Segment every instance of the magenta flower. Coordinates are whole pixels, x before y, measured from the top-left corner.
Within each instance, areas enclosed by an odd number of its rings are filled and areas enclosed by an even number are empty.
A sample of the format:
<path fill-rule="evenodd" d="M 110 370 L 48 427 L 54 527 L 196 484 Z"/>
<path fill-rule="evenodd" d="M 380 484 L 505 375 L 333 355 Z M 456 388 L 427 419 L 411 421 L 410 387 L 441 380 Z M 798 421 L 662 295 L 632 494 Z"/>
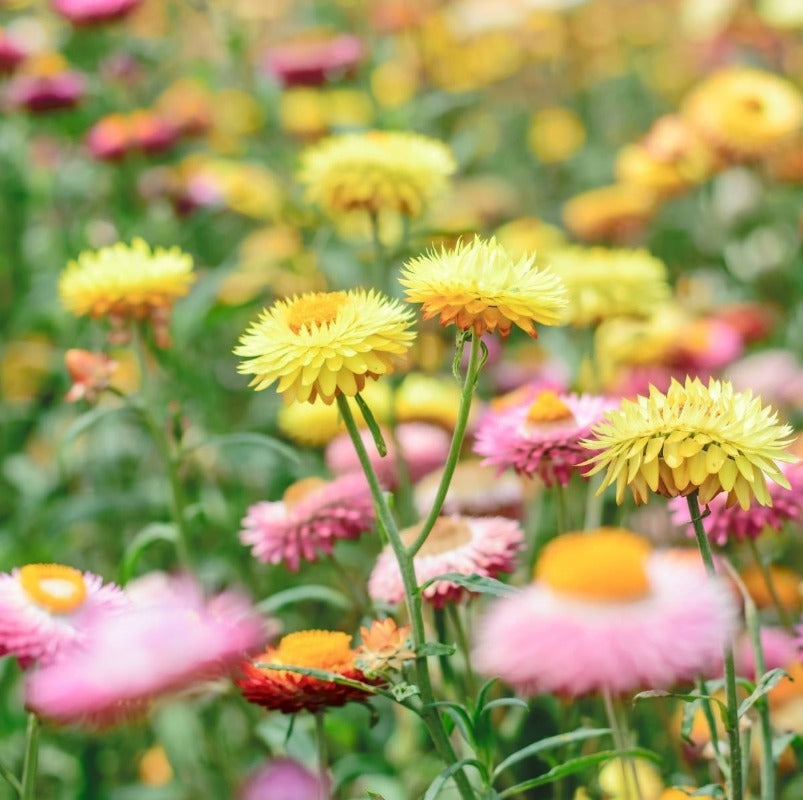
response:
<path fill-rule="evenodd" d="M 297 571 L 302 560 L 315 561 L 320 553 L 331 556 L 335 542 L 342 539 L 355 539 L 372 528 L 374 521 L 374 505 L 366 479 L 361 473 L 351 473 L 329 482 L 315 478 L 309 478 L 295 483 L 286 491 L 282 500 L 274 502 L 261 502 L 251 506 L 242 522 L 243 528 L 240 534 L 241 543 L 252 546 L 252 554 L 262 562 L 274 564 L 283 563 L 291 570 Z"/>
<path fill-rule="evenodd" d="M 248 778 L 237 795 L 237 800 L 328 800 L 331 796 L 329 785 L 321 776 L 310 771 L 300 763 L 290 758 L 275 758 L 268 761 Z"/>
<path fill-rule="evenodd" d="M 338 73 L 345 72 L 357 66 L 362 59 L 364 50 L 360 39 L 353 35 L 342 34 L 330 38 L 302 40 L 285 43 L 272 48 L 264 57 L 263 67 L 266 72 L 279 80 L 284 86 L 319 85 Z"/>
<path fill-rule="evenodd" d="M 24 60 L 27 54 L 23 47 L 19 44 L 0 27 L 0 75 L 8 74 L 14 71 L 19 64 Z"/>
<path fill-rule="evenodd" d="M 26 706 L 41 717 L 62 723 L 81 723 L 94 727 L 105 727 L 144 713 L 151 702 L 160 697 L 229 674 L 248 656 L 259 651 L 266 639 L 266 624 L 243 596 L 229 591 L 206 600 L 192 578 L 155 579 L 150 576 L 130 589 L 131 605 L 115 614 L 99 614 L 86 629 L 84 637 L 73 646 L 62 650 L 56 660 L 31 672 L 26 683 Z"/>
<path fill-rule="evenodd" d="M 76 106 L 85 93 L 85 80 L 82 74 L 74 71 L 64 71 L 49 75 L 19 74 L 12 79 L 7 88 L 7 95 L 10 105 L 15 108 L 23 108 L 32 113 L 42 113 L 55 110 L 66 109 Z"/>
<path fill-rule="evenodd" d="M 798 642 L 796 637 L 779 628 L 767 627 L 762 627 L 760 632 L 762 648 L 766 670 L 784 669 L 801 657 L 801 646 Z M 738 675 L 744 676 L 753 681 L 760 677 L 755 675 L 755 656 L 752 644 L 748 635 L 744 634 L 738 638 L 735 648 L 736 670 Z"/>
<path fill-rule="evenodd" d="M 104 23 L 125 17 L 141 4 L 142 0 L 52 0 L 53 9 L 76 26 L 83 26 Z"/>
<path fill-rule="evenodd" d="M 589 436 L 592 426 L 601 419 L 605 412 L 618 406 L 618 402 L 608 398 L 587 395 L 559 394 L 549 391 L 540 391 L 534 398 L 522 395 L 523 402 L 490 410 L 480 421 L 475 438 L 474 451 L 484 457 L 483 463 L 500 469 L 511 468 L 520 474 L 529 477 L 536 475 L 549 487 L 559 484 L 565 486 L 574 471 L 589 455 L 580 445 L 580 440 Z"/>
<path fill-rule="evenodd" d="M 524 535 L 520 525 L 512 520 L 500 517 L 477 518 L 453 516 L 438 518 L 426 541 L 414 558 L 415 575 L 419 586 L 442 574 L 453 573 L 497 578 L 500 574 L 513 571 L 517 554 L 523 547 Z M 401 574 L 392 550 L 387 546 L 380 555 L 369 579 L 368 592 L 373 599 L 393 605 L 403 602 L 404 592 Z M 424 590 L 422 596 L 436 607 L 442 607 L 445 603 L 459 601 L 466 591 L 463 587 L 448 581 L 436 581 Z M 402 531 L 402 538 L 408 546 L 415 540 L 420 530 L 420 524 Z"/>

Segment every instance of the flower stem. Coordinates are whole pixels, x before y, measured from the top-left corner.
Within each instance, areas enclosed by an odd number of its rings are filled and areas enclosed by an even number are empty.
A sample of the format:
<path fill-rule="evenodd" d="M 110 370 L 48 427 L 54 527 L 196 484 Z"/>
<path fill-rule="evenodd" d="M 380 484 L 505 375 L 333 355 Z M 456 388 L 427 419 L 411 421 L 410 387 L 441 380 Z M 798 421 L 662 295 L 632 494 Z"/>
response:
<path fill-rule="evenodd" d="M 376 508 L 377 519 L 386 534 L 399 566 L 405 593 L 405 601 L 416 651 L 420 653 L 426 637 L 420 595 L 415 574 L 413 555 L 404 545 L 380 484 L 365 448 L 349 404 L 343 395 L 337 395 L 337 401 L 339 409 L 368 482 Z M 447 765 L 456 764 L 457 758 L 445 729 L 439 712 L 433 704 L 435 699 L 426 656 L 418 654 L 415 663 L 416 678 L 423 707 L 420 713 L 440 756 Z M 475 794 L 464 772 L 461 768 L 455 773 L 454 778 L 463 800 L 475 800 Z"/>
<path fill-rule="evenodd" d="M 18 797 L 22 792 L 22 785 L 17 778 L 5 763 L 0 762 L 0 775 L 14 790 Z"/>
<path fill-rule="evenodd" d="M 413 556 L 420 550 L 430 533 L 441 511 L 458 462 L 464 438 L 479 370 L 479 359 L 481 347 L 481 338 L 472 332 L 469 361 L 465 377 L 454 431 L 449 451 L 438 488 L 431 508 L 421 527 L 419 534 L 408 550 L 409 555 Z"/>
<path fill-rule="evenodd" d="M 615 747 L 619 754 L 618 759 L 621 770 L 623 783 L 622 788 L 622 792 L 623 800 L 638 800 L 631 797 L 631 781 L 627 772 L 627 764 L 624 753 L 627 750 L 625 734 L 622 730 L 616 713 L 612 696 L 609 689 L 605 688 L 602 693 L 604 705 L 609 724 L 611 727 Z M 635 769 L 633 772 L 635 778 Z"/>
<path fill-rule="evenodd" d="M 555 511 L 557 534 L 565 533 L 567 529 L 566 491 L 564 486 L 559 482 L 554 484 L 553 495 L 555 507 Z"/>
<path fill-rule="evenodd" d="M 37 716 L 33 713 L 29 713 L 28 717 L 26 735 L 26 745 L 23 764 L 21 800 L 34 800 L 39 748 L 39 736 L 40 724 Z"/>
<path fill-rule="evenodd" d="M 460 609 L 456 603 L 450 603 L 447 607 L 447 613 L 449 617 L 456 636 L 458 646 L 464 659 L 464 678 L 466 691 L 470 697 L 476 696 L 476 685 L 470 657 L 470 650 L 468 638 L 461 616 Z"/>
<path fill-rule="evenodd" d="M 782 625 L 790 634 L 795 635 L 795 630 L 794 625 L 789 615 L 787 610 L 783 605 L 778 594 L 771 571 L 767 564 L 762 559 L 755 541 L 750 537 L 748 541 L 752 556 L 761 574 L 769 594 L 777 611 L 778 617 Z"/>
<path fill-rule="evenodd" d="M 324 721 L 324 712 L 313 712 L 315 724 L 316 739 L 318 760 L 318 765 L 320 780 L 320 788 L 321 800 L 325 800 L 327 794 L 328 780 L 328 752 Z"/>
<path fill-rule="evenodd" d="M 738 700 L 734 659 L 732 645 L 728 642 L 725 647 L 724 658 L 725 683 L 727 706 L 727 731 L 729 740 L 730 782 L 730 800 L 743 800 L 742 759 L 738 712 Z M 687 495 L 687 502 L 698 545 L 707 573 L 711 577 L 716 576 L 716 569 L 708 537 L 703 527 L 697 492 Z"/>

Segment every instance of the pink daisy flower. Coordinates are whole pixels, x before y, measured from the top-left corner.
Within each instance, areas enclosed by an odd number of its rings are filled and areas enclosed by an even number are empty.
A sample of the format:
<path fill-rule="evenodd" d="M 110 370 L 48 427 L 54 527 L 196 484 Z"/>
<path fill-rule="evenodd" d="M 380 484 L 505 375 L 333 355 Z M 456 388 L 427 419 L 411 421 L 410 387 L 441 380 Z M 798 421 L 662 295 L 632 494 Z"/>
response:
<path fill-rule="evenodd" d="M 331 795 L 330 788 L 320 775 L 312 772 L 298 762 L 290 758 L 276 758 L 270 760 L 251 775 L 242 787 L 238 795 L 238 800 L 327 800 Z"/>
<path fill-rule="evenodd" d="M 438 518 L 426 541 L 414 558 L 415 575 L 419 586 L 442 574 L 455 573 L 495 578 L 501 574 L 513 571 L 517 554 L 523 547 L 524 533 L 516 521 L 500 517 L 477 518 L 453 516 Z M 403 602 L 404 592 L 401 574 L 392 550 L 387 546 L 380 555 L 369 579 L 368 592 L 373 599 L 393 605 Z M 442 607 L 445 603 L 458 601 L 466 591 L 463 587 L 448 581 L 437 581 L 423 590 L 423 597 L 437 607 Z M 400 535 L 408 547 L 418 536 L 420 524 L 404 530 Z"/>
<path fill-rule="evenodd" d="M 734 595 L 723 581 L 708 578 L 699 564 L 671 553 L 654 552 L 647 541 L 631 532 L 620 529 L 603 529 L 562 535 L 547 544 L 537 564 L 534 583 L 516 594 L 496 602 L 478 624 L 473 657 L 480 673 L 501 678 L 525 696 L 549 691 L 572 697 L 603 691 L 622 694 L 645 688 L 667 688 L 702 673 L 711 674 L 721 662 L 723 645 L 734 634 L 738 612 Z"/>
<path fill-rule="evenodd" d="M 52 4 L 55 11 L 77 26 L 98 24 L 121 18 L 130 14 L 143 0 L 52 0 Z"/>
<path fill-rule="evenodd" d="M 361 473 L 350 473 L 329 482 L 318 478 L 308 478 L 292 484 L 286 491 L 282 500 L 274 502 L 261 502 L 251 506 L 242 522 L 241 543 L 252 546 L 252 554 L 260 561 L 273 564 L 283 563 L 293 571 L 297 571 L 302 560 L 315 561 L 320 553 L 332 556 L 334 543 L 341 539 L 355 539 L 372 528 L 375 516 L 373 502 L 366 479 Z"/>
<path fill-rule="evenodd" d="M 133 603 L 115 615 L 98 615 L 88 627 L 84 638 L 60 653 L 58 659 L 31 672 L 26 683 L 26 706 L 41 717 L 62 723 L 83 723 L 97 727 L 111 725 L 143 713 L 152 701 L 163 695 L 188 688 L 197 683 L 218 678 L 236 669 L 244 658 L 259 651 L 266 639 L 266 624 L 243 596 L 229 591 L 206 600 L 192 579 L 186 576 L 152 580 L 149 575 L 142 586 L 132 588 Z"/>
<path fill-rule="evenodd" d="M 41 75 L 19 74 L 8 84 L 7 95 L 10 105 L 15 108 L 22 108 L 34 114 L 75 107 L 85 94 L 86 82 L 82 74 L 74 71 L 63 71 L 52 75 Z"/>
<path fill-rule="evenodd" d="M 761 641 L 766 670 L 779 668 L 783 669 L 799 658 L 801 649 L 796 637 L 779 628 L 769 627 L 763 627 L 760 632 Z M 746 677 L 754 681 L 759 677 L 755 673 L 755 656 L 752 644 L 748 635 L 744 633 L 739 639 L 735 647 L 736 670 L 738 675 Z"/>
<path fill-rule="evenodd" d="M 85 630 L 88 620 L 97 614 L 118 611 L 128 605 L 129 601 L 120 588 L 113 584 L 104 584 L 99 576 L 67 566 L 55 564 L 30 564 L 0 575 L 0 655 L 14 655 L 26 663 L 36 659 L 46 663 L 52 662 L 65 647 L 85 638 Z"/>
<path fill-rule="evenodd" d="M 321 85 L 333 75 L 349 71 L 359 64 L 364 54 L 364 48 L 359 38 L 349 34 L 342 34 L 329 38 L 325 38 L 291 41 L 272 48 L 264 57 L 263 67 L 266 72 L 276 78 L 285 86 Z"/>
<path fill-rule="evenodd" d="M 443 465 L 447 457 L 451 441 L 449 434 L 438 426 L 417 422 L 401 423 L 396 428 L 396 437 L 398 441 L 412 481 L 416 480 Z M 364 428 L 361 432 L 362 440 L 381 483 L 388 488 L 393 488 L 398 484 L 396 461 L 396 453 L 392 438 L 387 430 L 382 430 L 388 453 L 384 458 L 380 456 L 375 446 L 370 431 Z M 328 468 L 335 474 L 362 471 L 354 446 L 347 433 L 338 436 L 330 442 L 325 451 L 325 460 Z"/>
<path fill-rule="evenodd" d="M 618 407 L 618 401 L 603 397 L 569 394 L 557 394 L 551 391 L 541 391 L 532 398 L 522 394 L 522 402 L 516 402 L 512 405 L 503 404 L 488 412 L 479 424 L 474 445 L 475 452 L 485 457 L 483 463 L 496 466 L 501 470 L 510 467 L 520 474 L 530 477 L 537 474 L 546 486 L 567 485 L 572 473 L 589 456 L 578 442 L 590 435 L 591 428 L 608 410 Z"/>
<path fill-rule="evenodd" d="M 781 465 L 781 470 L 790 482 L 790 490 L 767 479 L 767 484 L 772 504 L 768 506 L 754 506 L 746 510 L 737 505 L 730 508 L 726 508 L 726 496 L 722 494 L 714 497 L 708 505 L 708 513 L 702 520 L 704 529 L 712 543 L 723 546 L 732 540 L 739 541 L 755 540 L 767 529 L 780 531 L 788 520 L 803 519 L 803 462 Z M 695 536 L 685 498 L 680 497 L 669 500 L 673 523 L 685 527 L 690 538 Z"/>

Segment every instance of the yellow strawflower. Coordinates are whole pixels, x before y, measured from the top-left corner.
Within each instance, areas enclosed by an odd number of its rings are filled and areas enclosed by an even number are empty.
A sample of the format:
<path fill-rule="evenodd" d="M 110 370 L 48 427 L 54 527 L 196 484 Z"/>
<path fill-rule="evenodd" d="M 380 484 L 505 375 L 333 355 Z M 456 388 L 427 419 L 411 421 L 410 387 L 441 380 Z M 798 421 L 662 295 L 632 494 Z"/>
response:
<path fill-rule="evenodd" d="M 569 199 L 564 205 L 562 211 L 563 220 L 566 227 L 577 238 L 588 241 L 610 241 L 625 242 L 642 230 L 657 210 L 657 197 L 653 192 L 642 187 L 630 184 L 616 183 L 583 192 Z"/>
<path fill-rule="evenodd" d="M 706 504 L 719 493 L 726 492 L 728 507 L 738 503 L 746 511 L 754 498 L 763 506 L 772 504 L 766 485 L 767 478 L 789 489 L 789 484 L 776 462 L 797 460 L 786 448 L 792 441 L 792 428 L 778 423 L 776 414 L 749 391 L 736 393 L 730 383 L 713 380 L 706 386 L 697 378 L 686 378 L 684 385 L 674 380 L 665 395 L 652 386 L 649 397 L 638 396 L 635 401 L 623 400 L 620 409 L 609 412 L 603 420 L 592 428 L 593 438 L 582 442 L 583 446 L 596 452 L 586 463 L 595 465 L 587 474 L 607 470 L 599 492 L 616 482 L 616 502 L 621 503 L 628 485 L 637 504 L 648 502 L 650 491 L 667 497 L 686 496 L 699 489 L 700 502 Z"/>
<path fill-rule="evenodd" d="M 362 390 L 368 378 L 374 379 L 393 370 L 393 357 L 405 354 L 416 336 L 411 329 L 412 314 L 399 303 L 372 290 L 357 289 L 349 291 L 307 293 L 274 303 L 246 330 L 234 352 L 245 359 L 238 368 L 241 373 L 254 375 L 251 384 L 258 392 L 278 381 L 277 391 L 285 396 L 285 402 L 313 402 L 320 397 L 324 403 L 331 404 L 337 395 L 353 396 Z"/>
<path fill-rule="evenodd" d="M 176 300 L 186 294 L 196 277 L 192 270 L 192 258 L 177 247 L 152 249 L 143 239 L 135 238 L 130 245 L 120 243 L 94 251 L 86 251 L 68 263 L 59 280 L 58 290 L 63 306 L 77 316 L 88 315 L 95 317 L 108 315 L 141 319 L 151 315 L 158 310 L 168 310 Z"/>
<path fill-rule="evenodd" d="M 610 317 L 623 316 L 647 317 L 670 296 L 665 264 L 645 250 L 613 249 L 594 247 L 571 246 L 551 251 L 549 258 L 550 267 L 563 281 L 568 291 L 569 303 L 563 320 L 576 327 L 590 326 Z"/>
<path fill-rule="evenodd" d="M 535 256 L 525 256 L 515 259 L 493 238 L 486 240 L 476 237 L 470 242 L 459 242 L 453 250 L 433 251 L 405 263 L 400 280 L 410 302 L 422 303 L 425 320 L 439 315 L 441 325 L 454 324 L 463 331 L 473 329 L 477 336 L 496 329 L 505 338 L 515 324 L 532 337 L 537 336 L 534 323 L 555 325 L 560 323 L 562 312 L 567 303 L 565 287 L 557 276 L 547 269 L 537 269 L 534 265 Z"/>
<path fill-rule="evenodd" d="M 388 210 L 410 217 L 420 216 L 437 194 L 447 187 L 449 177 L 457 168 L 449 147 L 439 141 L 413 133 L 372 130 L 361 133 L 349 133 L 330 137 L 310 147 L 302 154 L 299 180 L 306 187 L 308 200 L 319 205 L 328 215 L 337 216 L 348 211 L 361 210 L 373 213 Z"/>

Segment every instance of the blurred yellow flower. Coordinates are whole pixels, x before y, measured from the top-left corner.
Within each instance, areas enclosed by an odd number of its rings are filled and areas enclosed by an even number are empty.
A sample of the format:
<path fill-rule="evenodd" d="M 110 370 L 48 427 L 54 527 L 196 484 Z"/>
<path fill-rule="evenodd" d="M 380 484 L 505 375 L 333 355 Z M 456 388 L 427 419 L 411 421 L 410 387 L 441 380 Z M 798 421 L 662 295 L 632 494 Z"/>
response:
<path fill-rule="evenodd" d="M 412 421 L 423 421 L 433 423 L 452 431 L 456 422 L 461 395 L 461 387 L 450 377 L 425 375 L 420 373 L 409 373 L 397 388 L 394 400 L 397 420 L 401 422 Z"/>
<path fill-rule="evenodd" d="M 282 128 L 286 133 L 303 139 L 314 138 L 321 135 L 327 131 L 328 123 L 323 91 L 315 88 L 297 87 L 282 92 L 279 102 L 279 120 Z"/>
<path fill-rule="evenodd" d="M 411 100 L 415 96 L 418 86 L 418 76 L 414 65 L 400 60 L 390 60 L 378 65 L 371 74 L 371 85 L 372 93 L 379 105 L 385 108 L 394 109 L 401 107 Z"/>
<path fill-rule="evenodd" d="M 621 757 L 615 757 L 605 763 L 599 771 L 599 782 L 600 786 L 609 800 L 629 800 L 637 797 L 641 800 L 660 800 L 664 787 L 660 772 L 653 763 L 641 758 L 625 759 Z"/>
<path fill-rule="evenodd" d="M 628 241 L 645 227 L 656 211 L 657 205 L 655 194 L 641 187 L 619 183 L 593 189 L 574 196 L 563 206 L 563 220 L 570 232 L 581 239 L 589 241 L 611 241 L 623 243 Z"/>
<path fill-rule="evenodd" d="M 528 142 L 531 152 L 543 163 L 554 163 L 568 160 L 581 148 L 585 141 L 585 129 L 578 115 L 569 109 L 558 107 L 542 109 L 531 116 L 528 134 Z"/>
<path fill-rule="evenodd" d="M 496 229 L 495 236 L 500 243 L 514 257 L 520 257 L 530 254 L 534 254 L 538 263 L 548 263 L 548 253 L 566 243 L 566 237 L 563 231 L 559 228 L 534 217 L 522 217 L 510 221 Z"/>
<path fill-rule="evenodd" d="M 152 787 L 158 787 L 163 786 L 168 783 L 173 779 L 173 771 L 164 748 L 160 745 L 156 745 L 146 750 L 139 762 L 139 774 L 141 782 L 147 786 Z"/>
<path fill-rule="evenodd" d="M 48 375 L 55 365 L 56 351 L 51 342 L 46 336 L 39 334 L 31 334 L 24 338 L 9 341 L 0 352 L 0 395 L 7 403 L 23 403 L 34 399 L 42 387 Z"/>
<path fill-rule="evenodd" d="M 235 89 L 225 89 L 214 94 L 212 108 L 212 125 L 207 136 L 213 149 L 228 156 L 241 152 L 243 138 L 258 132 L 264 124 L 264 108 L 248 93 Z"/>
<path fill-rule="evenodd" d="M 370 97 L 366 92 L 355 89 L 345 88 L 335 88 L 326 90 L 322 94 L 325 120 L 329 129 L 365 127 L 372 123 L 375 115 L 373 104 Z"/>

